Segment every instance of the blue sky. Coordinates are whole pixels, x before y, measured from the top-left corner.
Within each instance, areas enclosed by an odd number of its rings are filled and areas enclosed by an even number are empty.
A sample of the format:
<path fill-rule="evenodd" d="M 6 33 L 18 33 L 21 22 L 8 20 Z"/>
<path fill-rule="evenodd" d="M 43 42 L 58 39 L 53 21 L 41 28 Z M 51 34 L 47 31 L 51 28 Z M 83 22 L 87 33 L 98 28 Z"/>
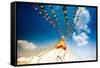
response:
<path fill-rule="evenodd" d="M 28 4 L 21 3 L 17 4 L 16 9 L 17 9 L 16 14 L 17 24 L 16 22 L 17 28 L 17 40 L 26 40 L 32 42 L 38 46 L 47 46 L 52 44 L 53 45 L 57 43 L 58 40 L 59 42 L 60 36 L 58 32 L 56 32 L 56 31 L 50 24 L 47 20 L 45 20 L 43 15 L 39 15 L 38 12 L 37 12 L 32 8 L 32 4 Z M 89 11 L 90 15 L 90 20 L 88 24 L 88 26 L 91 32 L 87 34 L 89 36 L 89 40 L 88 38 L 89 43 L 87 45 L 89 46 L 84 47 L 86 46 L 78 47 L 77 45 L 72 39 L 72 37 L 70 37 L 69 40 L 66 40 L 67 39 L 67 35 L 65 25 L 66 21 L 65 23 L 65 19 L 62 9 L 62 5 L 58 6 L 60 5 L 53 5 L 53 8 L 56 12 L 57 18 L 58 16 L 59 21 L 61 24 L 65 38 L 66 42 L 67 42 L 68 45 L 69 43 L 69 47 L 73 47 L 71 48 L 75 51 L 76 48 L 76 53 L 78 48 L 82 49 L 89 48 L 91 48 L 93 51 L 93 47 L 95 52 L 96 42 L 96 8 L 91 7 L 87 7 L 85 8 Z M 73 23 L 73 15 L 75 8 L 75 6 L 70 6 L 66 7 L 68 8 L 68 21 L 70 25 Z M 52 14 L 48 5 L 44 5 L 45 8 L 48 13 L 52 19 L 53 21 L 54 19 L 54 18 Z M 37 4 L 35 4 L 35 7 L 39 8 Z M 73 32 L 71 35 L 72 36 Z"/>

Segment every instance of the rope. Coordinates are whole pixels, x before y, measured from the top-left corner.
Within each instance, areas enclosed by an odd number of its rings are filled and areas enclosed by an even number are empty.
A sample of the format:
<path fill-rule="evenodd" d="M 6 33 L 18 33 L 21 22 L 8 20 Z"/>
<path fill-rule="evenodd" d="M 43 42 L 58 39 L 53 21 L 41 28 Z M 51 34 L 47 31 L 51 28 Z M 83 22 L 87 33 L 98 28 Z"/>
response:
<path fill-rule="evenodd" d="M 43 5 L 39 4 L 39 6 L 42 12 L 45 16 L 46 18 L 52 26 L 54 28 L 55 28 L 58 33 L 62 36 L 62 31 L 61 33 L 60 29 L 58 29 L 53 21 L 45 9 Z"/>
<path fill-rule="evenodd" d="M 73 17 L 73 21 L 71 30 L 71 34 L 74 30 L 74 28 L 75 24 L 74 21 L 77 10 L 78 10 L 76 6 L 75 9 Z"/>
<path fill-rule="evenodd" d="M 67 14 L 68 12 L 66 6 L 63 6 L 63 10 L 66 22 L 66 31 L 69 38 L 70 35 L 69 29 L 68 18 Z"/>
<path fill-rule="evenodd" d="M 55 11 L 52 6 L 53 5 L 49 5 L 50 8 L 53 16 L 54 16 L 56 22 L 60 30 L 62 31 L 61 25 L 59 21 Z M 62 32 L 62 34 L 63 34 L 63 33 Z"/>
<path fill-rule="evenodd" d="M 32 7 L 36 12 L 37 10 L 37 13 L 41 16 L 43 16 L 43 13 L 41 11 L 40 12 L 38 8 L 34 7 L 34 5 L 32 5 Z M 44 18 L 45 19 L 46 19 L 45 15 Z"/>

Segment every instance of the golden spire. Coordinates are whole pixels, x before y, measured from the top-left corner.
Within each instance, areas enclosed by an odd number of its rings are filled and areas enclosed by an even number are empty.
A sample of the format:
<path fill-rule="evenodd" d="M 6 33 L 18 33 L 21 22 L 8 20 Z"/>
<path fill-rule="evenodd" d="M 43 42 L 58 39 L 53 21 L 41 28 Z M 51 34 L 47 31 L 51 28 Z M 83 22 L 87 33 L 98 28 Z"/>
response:
<path fill-rule="evenodd" d="M 64 36 L 62 36 L 60 41 L 56 44 L 56 48 L 58 49 L 59 48 L 63 48 L 65 51 L 67 48 L 64 40 Z"/>

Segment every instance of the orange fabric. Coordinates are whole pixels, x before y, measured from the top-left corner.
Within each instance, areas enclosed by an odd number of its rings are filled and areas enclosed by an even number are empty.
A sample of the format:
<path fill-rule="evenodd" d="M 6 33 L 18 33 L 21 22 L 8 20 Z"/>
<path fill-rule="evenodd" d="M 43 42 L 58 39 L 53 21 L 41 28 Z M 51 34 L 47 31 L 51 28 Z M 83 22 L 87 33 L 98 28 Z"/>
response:
<path fill-rule="evenodd" d="M 61 39 L 56 46 L 57 50 L 59 48 L 64 48 L 62 49 L 66 50 L 66 45 L 64 41 L 64 39 Z"/>

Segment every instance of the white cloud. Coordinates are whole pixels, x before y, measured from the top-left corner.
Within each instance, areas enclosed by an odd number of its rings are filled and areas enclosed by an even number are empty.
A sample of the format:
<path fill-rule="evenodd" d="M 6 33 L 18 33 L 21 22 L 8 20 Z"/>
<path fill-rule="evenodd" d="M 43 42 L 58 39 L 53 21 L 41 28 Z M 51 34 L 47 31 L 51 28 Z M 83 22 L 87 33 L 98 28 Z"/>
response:
<path fill-rule="evenodd" d="M 90 15 L 88 10 L 85 10 L 87 9 L 83 7 L 79 7 L 77 12 L 76 15 L 77 16 L 79 16 L 79 21 L 77 22 L 82 23 L 88 23 L 90 19 Z"/>
<path fill-rule="evenodd" d="M 27 40 L 17 40 L 17 55 L 18 59 L 20 57 L 27 57 L 33 55 L 35 55 L 33 54 L 37 51 L 39 51 L 39 47 L 36 47 L 38 46 L 34 44 L 34 43 L 26 41 Z"/>
<path fill-rule="evenodd" d="M 78 22 L 75 24 L 75 26 L 78 30 L 79 29 L 86 31 L 88 33 L 90 33 L 91 32 L 89 28 L 88 27 L 88 23 L 90 20 L 90 15 L 88 10 L 85 10 L 87 9 L 83 7 L 79 7 L 77 11 L 74 19 L 74 24 L 76 21 Z M 79 20 L 77 21 L 77 19 L 78 17 Z"/>
<path fill-rule="evenodd" d="M 17 45 L 21 47 L 23 49 L 32 51 L 32 50 L 37 48 L 37 46 L 33 43 L 29 42 L 25 40 L 18 40 L 17 43 Z"/>
<path fill-rule="evenodd" d="M 78 46 L 86 45 L 88 42 L 88 38 L 89 38 L 87 34 L 88 33 L 90 33 L 91 32 L 88 26 L 88 24 L 90 20 L 90 15 L 88 10 L 84 7 L 79 7 L 76 13 L 74 20 L 76 32 L 73 33 L 73 37 L 72 37 L 74 41 L 78 44 Z M 77 36 L 76 34 L 77 31 Z M 77 19 L 78 19 L 78 20 L 77 21 Z M 76 24 L 76 22 L 77 22 L 77 23 Z"/>
<path fill-rule="evenodd" d="M 87 33 L 83 32 L 78 35 L 77 36 L 75 32 L 74 31 L 72 38 L 73 36 L 73 40 L 78 44 L 78 46 L 86 45 L 88 43 L 88 39 L 89 37 L 85 34 Z"/>

